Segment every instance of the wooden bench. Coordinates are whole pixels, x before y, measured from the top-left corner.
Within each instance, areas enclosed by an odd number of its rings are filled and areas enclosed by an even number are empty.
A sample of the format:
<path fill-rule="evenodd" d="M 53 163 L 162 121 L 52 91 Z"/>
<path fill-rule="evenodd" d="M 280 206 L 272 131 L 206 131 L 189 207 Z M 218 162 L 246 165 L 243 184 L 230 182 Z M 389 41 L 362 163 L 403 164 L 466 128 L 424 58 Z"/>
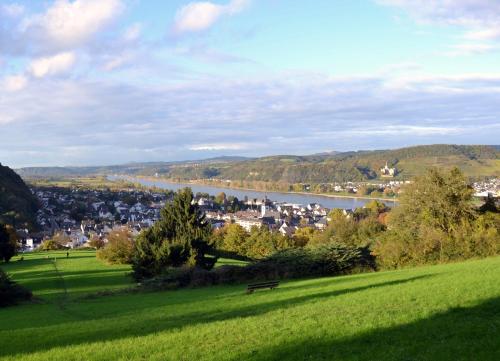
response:
<path fill-rule="evenodd" d="M 268 281 L 264 282 L 251 284 L 250 283 L 247 287 L 246 293 L 248 294 L 252 293 L 256 290 L 260 289 L 264 289 L 268 288 L 272 290 L 273 289 L 279 286 L 279 281 Z"/>

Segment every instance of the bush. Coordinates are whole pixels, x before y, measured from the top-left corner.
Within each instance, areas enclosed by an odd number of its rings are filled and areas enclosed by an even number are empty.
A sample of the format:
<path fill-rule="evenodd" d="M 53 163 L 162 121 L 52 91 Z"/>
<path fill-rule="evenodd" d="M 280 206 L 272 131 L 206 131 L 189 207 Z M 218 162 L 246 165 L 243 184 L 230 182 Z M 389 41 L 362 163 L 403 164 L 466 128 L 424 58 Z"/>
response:
<path fill-rule="evenodd" d="M 39 250 L 43 251 L 58 250 L 65 249 L 67 248 L 55 240 L 54 239 L 51 239 L 43 241 L 39 247 Z"/>
<path fill-rule="evenodd" d="M 274 272 L 279 278 L 294 278 L 314 276 L 332 276 L 336 275 L 375 269 L 375 259 L 370 253 L 367 247 L 353 247 L 334 243 L 332 243 L 306 249 L 292 249 L 279 252 L 268 258 L 256 264 L 261 268 L 262 274 L 268 276 Z"/>
<path fill-rule="evenodd" d="M 88 244 L 90 248 L 98 250 L 104 248 L 105 244 L 104 240 L 97 236 L 93 236 L 88 243 Z"/>
<path fill-rule="evenodd" d="M 171 268 L 165 271 L 161 274 L 151 278 L 142 280 L 140 286 L 145 289 L 155 291 L 164 290 L 175 289 L 188 286 L 191 282 L 191 274 L 194 269 L 187 267 L 182 267 L 178 268 Z"/>
<path fill-rule="evenodd" d="M 56 250 L 67 249 L 66 245 L 71 242 L 71 240 L 68 235 L 64 232 L 59 232 L 54 235 L 51 239 L 43 241 L 39 248 L 40 250 L 45 251 Z"/>
<path fill-rule="evenodd" d="M 263 260 L 244 266 L 223 266 L 210 271 L 198 267 L 192 268 L 172 268 L 162 275 L 148 280 L 142 283 L 143 287 L 156 290 L 165 289 L 172 289 L 189 286 L 198 287 L 220 284 L 227 284 L 268 280 L 321 276 L 331 276 L 375 269 L 375 263 L 367 248 L 350 247 L 336 244 L 331 244 L 311 249 L 290 249 L 279 252 Z"/>
<path fill-rule="evenodd" d="M 414 265 L 462 260 L 474 257 L 494 256 L 500 253 L 500 217 L 490 200 L 478 210 L 474 208 L 472 196 L 473 192 L 464 176 L 458 169 L 443 173 L 435 169 L 430 169 L 425 175 L 416 179 L 414 183 L 405 186 L 400 198 L 400 204 L 391 211 L 387 218 L 387 231 L 380 235 L 373 246 L 373 252 L 376 256 L 378 264 L 385 268 L 394 268 Z"/>
<path fill-rule="evenodd" d="M 102 248 L 98 250 L 96 254 L 97 258 L 105 261 L 111 264 L 128 264 L 132 262 L 134 251 L 134 240 L 131 231 L 126 228 L 120 228 L 109 233 L 107 238 L 108 240 L 107 244 Z"/>
<path fill-rule="evenodd" d="M 32 297 L 32 293 L 28 290 L 11 280 L 8 276 L 4 271 L 0 269 L 0 307 L 4 307 L 16 304 L 21 301 L 30 300 Z"/>
<path fill-rule="evenodd" d="M 270 231 L 268 227 L 253 227 L 248 233 L 244 228 L 237 224 L 229 224 L 222 229 L 214 233 L 213 242 L 221 252 L 230 252 L 249 259 L 262 259 L 271 255 L 278 251 L 304 245 L 305 241 L 301 237 L 293 238 L 285 236 L 275 231 Z"/>

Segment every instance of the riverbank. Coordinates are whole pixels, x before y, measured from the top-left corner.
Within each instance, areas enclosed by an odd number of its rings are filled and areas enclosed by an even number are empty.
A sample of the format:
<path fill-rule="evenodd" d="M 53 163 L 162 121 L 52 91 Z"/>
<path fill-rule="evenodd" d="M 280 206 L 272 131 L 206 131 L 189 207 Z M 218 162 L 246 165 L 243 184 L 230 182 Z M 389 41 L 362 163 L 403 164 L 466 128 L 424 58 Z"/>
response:
<path fill-rule="evenodd" d="M 317 196 L 335 199 L 336 198 L 341 199 L 364 200 L 377 200 L 383 202 L 390 202 L 395 203 L 400 201 L 396 198 L 363 196 L 342 194 L 319 193 L 288 191 L 266 190 L 261 190 L 249 188 L 225 185 L 220 183 L 214 184 L 211 182 L 205 182 L 198 180 L 187 180 L 179 181 L 174 179 L 146 176 L 126 176 L 135 179 L 140 179 L 153 182 L 162 182 L 176 184 L 198 185 L 211 187 L 253 192 L 289 194 L 307 196 Z"/>

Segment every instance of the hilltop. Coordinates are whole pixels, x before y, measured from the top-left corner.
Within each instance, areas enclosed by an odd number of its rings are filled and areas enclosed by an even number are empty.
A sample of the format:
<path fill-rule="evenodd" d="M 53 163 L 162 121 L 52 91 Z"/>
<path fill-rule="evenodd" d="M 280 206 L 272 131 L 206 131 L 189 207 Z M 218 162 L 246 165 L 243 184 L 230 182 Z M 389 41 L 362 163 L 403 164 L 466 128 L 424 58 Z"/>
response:
<path fill-rule="evenodd" d="M 492 147 L 486 146 L 437 145 L 404 148 L 393 150 L 386 150 L 347 152 L 321 155 L 301 156 L 276 156 L 266 157 L 218 166 L 211 165 L 212 173 L 217 173 L 216 178 L 236 180 L 299 183 L 319 183 L 374 180 L 380 177 L 379 169 L 387 162 L 389 166 L 398 168 L 398 174 L 397 179 L 407 179 L 423 173 L 427 167 L 434 166 L 447 169 L 456 166 L 462 169 L 467 176 L 500 176 L 500 151 Z M 167 173 L 170 177 L 186 179 L 196 171 L 192 166 L 184 169 L 174 168 L 169 169 Z M 206 173 L 206 166 L 202 172 Z"/>
<path fill-rule="evenodd" d="M 35 218 L 38 207 L 38 202 L 27 186 L 18 174 L 8 167 L 0 165 L 0 222 L 14 225 L 15 226 L 23 226 L 25 225 L 32 226 L 36 223 Z"/>
<path fill-rule="evenodd" d="M 477 177 L 500 176 L 500 150 L 498 146 L 475 145 L 428 145 L 389 150 L 383 150 L 348 152 L 336 152 L 322 153 L 306 156 L 279 155 L 254 158 L 226 157 L 197 161 L 141 163 L 100 167 L 24 168 L 17 170 L 24 178 L 78 176 L 120 174 L 152 176 L 158 175 L 166 178 L 184 180 L 211 179 L 219 180 L 276 182 L 293 183 L 320 183 L 375 180 L 380 178 L 379 169 L 387 163 L 398 170 L 395 179 L 407 179 L 421 174 L 430 166 L 446 169 L 457 166 L 469 177 Z"/>

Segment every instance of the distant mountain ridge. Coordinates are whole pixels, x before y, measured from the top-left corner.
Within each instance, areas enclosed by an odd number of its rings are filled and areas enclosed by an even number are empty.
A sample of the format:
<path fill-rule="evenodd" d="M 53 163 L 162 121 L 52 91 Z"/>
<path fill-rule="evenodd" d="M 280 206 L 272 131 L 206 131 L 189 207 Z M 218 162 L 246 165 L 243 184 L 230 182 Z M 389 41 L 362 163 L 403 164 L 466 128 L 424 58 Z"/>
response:
<path fill-rule="evenodd" d="M 209 164 L 213 163 L 222 164 L 228 162 L 232 162 L 248 160 L 253 158 L 237 156 L 223 156 L 199 160 L 160 162 L 131 162 L 120 165 L 100 166 L 73 166 L 41 167 L 26 167 L 14 169 L 21 177 L 26 178 L 64 177 L 75 177 L 95 175 L 118 174 L 139 174 L 142 170 L 157 169 L 164 169 L 165 167 L 204 164 Z"/>
<path fill-rule="evenodd" d="M 340 152 L 329 152 L 303 156 L 289 155 L 279 155 L 256 158 L 230 157 L 220 157 L 196 161 L 132 163 L 122 165 L 98 167 L 47 167 L 23 168 L 16 171 L 24 178 L 41 177 L 56 177 L 122 174 L 152 176 L 158 175 L 166 178 L 184 180 L 207 179 L 227 179 L 234 180 L 297 183 L 323 183 L 373 180 L 380 177 L 379 169 L 386 164 L 397 169 L 396 179 L 406 179 L 423 173 L 426 168 L 433 166 L 447 169 L 456 166 L 462 169 L 466 175 L 473 177 L 500 176 L 500 146 L 476 145 L 458 145 L 436 144 L 384 150 Z"/>
<path fill-rule="evenodd" d="M 8 167 L 0 165 L 0 222 L 13 225 L 17 227 L 34 226 L 36 222 L 36 213 L 38 209 L 38 202 L 36 198 L 18 174 Z"/>

